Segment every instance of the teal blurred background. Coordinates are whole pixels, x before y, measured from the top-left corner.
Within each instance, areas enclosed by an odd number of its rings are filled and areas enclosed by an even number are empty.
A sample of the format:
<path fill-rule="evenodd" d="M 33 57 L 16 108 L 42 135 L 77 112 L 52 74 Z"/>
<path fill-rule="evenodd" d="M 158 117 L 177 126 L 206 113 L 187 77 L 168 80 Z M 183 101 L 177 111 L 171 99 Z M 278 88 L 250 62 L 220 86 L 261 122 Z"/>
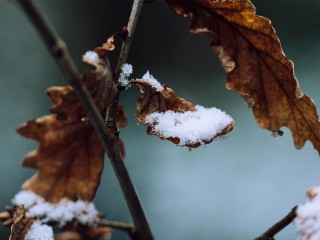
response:
<path fill-rule="evenodd" d="M 139 20 L 128 62 L 134 66 L 134 77 L 140 77 L 148 70 L 161 82 L 173 88 L 178 95 L 198 104 L 208 107 L 214 106 L 224 110 L 236 120 L 235 128 L 226 139 L 190 151 L 146 134 L 146 127 L 138 123 L 134 116 L 136 100 L 140 93 L 133 86 L 122 94 L 121 101 L 125 106 L 129 121 L 129 126 L 121 131 L 121 138 L 125 141 L 127 154 L 126 163 L 145 209 L 156 239 L 192 240 L 197 239 L 205 240 L 214 239 L 226 240 L 239 239 L 252 239 L 260 234 L 290 211 L 291 207 L 306 200 L 305 190 L 309 187 L 320 183 L 320 158 L 309 141 L 301 150 L 295 150 L 290 130 L 284 129 L 284 136 L 275 138 L 268 131 L 260 129 L 255 122 L 252 112 L 238 94 L 225 89 L 224 84 L 226 76 L 215 55 L 210 49 L 208 39 L 187 32 L 188 21 L 172 12 L 162 0 L 145 6 Z M 53 85 L 66 85 L 65 80 L 35 31 L 23 13 L 13 3 L 1 0 L 0 5 L 0 173 L 0 205 L 2 209 L 19 190 L 22 183 L 33 174 L 34 170 L 19 167 L 24 155 L 36 147 L 36 143 L 18 136 L 15 132 L 17 126 L 28 119 L 47 114 L 51 104 L 45 94 L 46 88 Z M 285 54 L 295 63 L 295 70 L 303 91 L 313 99 L 316 105 L 320 106 L 319 84 L 320 68 L 320 0 L 295 0 L 256 0 L 257 13 L 271 19 L 281 40 Z M 61 1 L 37 1 L 43 7 L 52 23 L 65 40 L 79 67 L 83 70 L 88 67 L 80 61 L 84 52 L 102 44 L 106 38 L 122 29 L 127 23 L 131 8 L 131 1 Z M 95 201 L 97 208 L 111 220 L 131 222 L 128 210 L 108 160 L 106 160 L 105 171 Z M 278 235 L 276 239 L 295 239 L 296 229 L 291 226 Z M 8 239 L 9 231 L 0 226 L 0 239 Z M 125 233 L 115 232 L 113 240 L 128 239 Z M 110 56 L 112 67 L 116 65 L 117 51 Z"/>

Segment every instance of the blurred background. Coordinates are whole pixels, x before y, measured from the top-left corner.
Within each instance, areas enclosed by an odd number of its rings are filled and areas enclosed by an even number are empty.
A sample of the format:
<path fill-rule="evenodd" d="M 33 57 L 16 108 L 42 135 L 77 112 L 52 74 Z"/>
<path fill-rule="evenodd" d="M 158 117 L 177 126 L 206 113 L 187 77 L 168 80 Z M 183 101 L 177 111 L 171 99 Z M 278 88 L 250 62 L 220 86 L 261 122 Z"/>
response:
<path fill-rule="evenodd" d="M 247 104 L 237 93 L 229 91 L 224 87 L 226 76 L 215 55 L 209 48 L 209 39 L 188 33 L 188 20 L 174 14 L 163 1 L 156 1 L 145 6 L 140 17 L 128 62 L 132 64 L 134 69 L 133 77 L 140 77 L 148 70 L 161 82 L 173 88 L 178 95 L 194 103 L 222 109 L 232 116 L 237 123 L 227 138 L 190 151 L 146 134 L 146 127 L 138 123 L 134 116 L 136 99 L 139 95 L 138 90 L 133 86 L 122 94 L 121 101 L 125 106 L 129 121 L 129 126 L 121 131 L 121 138 L 125 141 L 127 155 L 126 163 L 142 202 L 156 239 L 201 240 L 217 239 L 224 240 L 255 238 L 288 213 L 293 206 L 306 200 L 305 192 L 307 188 L 320 183 L 320 158 L 309 141 L 300 151 L 294 148 L 291 132 L 283 128 L 284 136 L 275 138 L 269 132 L 258 127 Z M 36 143 L 18 136 L 15 132 L 16 127 L 28 119 L 47 114 L 51 104 L 44 91 L 50 86 L 67 84 L 62 75 L 27 18 L 13 2 L 1 0 L 0 5 L 0 199 L 0 209 L 4 208 L 19 190 L 22 183 L 36 172 L 20 166 L 23 156 L 36 147 Z M 320 1 L 316 0 L 256 0 L 257 14 L 270 18 L 281 40 L 284 52 L 295 64 L 295 70 L 302 89 L 320 107 L 319 83 L 320 69 Z M 111 35 L 121 30 L 128 22 L 132 1 L 43 0 L 37 2 L 46 12 L 48 17 L 66 42 L 81 71 L 89 67 L 80 61 L 82 54 L 100 45 Z M 95 201 L 97 208 L 111 220 L 131 222 L 130 215 L 110 165 L 106 158 L 105 170 Z M 278 234 L 277 239 L 294 239 L 297 232 L 293 225 Z M 9 231 L 0 226 L 0 239 L 8 239 Z M 116 231 L 113 240 L 128 239 L 127 235 Z M 110 56 L 112 66 L 116 67 L 117 51 Z M 119 50 L 120 42 L 116 42 Z"/>

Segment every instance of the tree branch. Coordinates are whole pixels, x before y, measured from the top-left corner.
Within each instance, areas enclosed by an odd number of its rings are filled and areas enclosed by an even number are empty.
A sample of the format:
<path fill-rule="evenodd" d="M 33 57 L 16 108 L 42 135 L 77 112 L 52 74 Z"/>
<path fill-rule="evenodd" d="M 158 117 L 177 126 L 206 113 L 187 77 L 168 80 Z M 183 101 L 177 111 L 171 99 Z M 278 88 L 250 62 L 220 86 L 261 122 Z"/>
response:
<path fill-rule="evenodd" d="M 297 206 L 296 206 L 292 208 L 292 209 L 285 217 L 275 224 L 259 237 L 255 238 L 255 240 L 274 240 L 274 236 L 279 232 L 282 230 L 292 222 L 296 216 L 296 212 Z"/>
<path fill-rule="evenodd" d="M 117 144 L 117 139 L 106 127 L 104 121 L 93 100 L 90 93 L 80 79 L 80 75 L 78 70 L 63 41 L 52 26 L 48 23 L 40 9 L 33 4 L 31 0 L 15 0 L 20 5 L 35 27 L 45 43 L 51 54 L 62 71 L 67 81 L 76 91 L 80 101 L 87 113 L 95 130 L 98 135 L 100 140 L 104 147 L 120 185 L 125 198 L 135 226 L 135 231 L 134 235 L 130 235 L 135 239 L 152 240 L 153 238 L 152 233 L 145 215 L 140 201 L 127 170 L 120 156 Z"/>

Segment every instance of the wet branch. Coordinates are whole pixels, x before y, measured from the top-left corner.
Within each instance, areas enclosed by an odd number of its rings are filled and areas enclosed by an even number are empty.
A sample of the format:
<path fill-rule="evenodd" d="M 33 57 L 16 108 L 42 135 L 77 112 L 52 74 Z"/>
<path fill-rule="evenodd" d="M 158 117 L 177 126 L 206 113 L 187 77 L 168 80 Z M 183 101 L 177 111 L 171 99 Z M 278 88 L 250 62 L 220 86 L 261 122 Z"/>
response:
<path fill-rule="evenodd" d="M 293 221 L 296 216 L 296 212 L 297 206 L 294 206 L 291 211 L 282 219 L 271 227 L 264 233 L 260 236 L 254 239 L 257 240 L 274 240 L 274 236 L 286 227 Z"/>
<path fill-rule="evenodd" d="M 64 42 L 55 30 L 44 17 L 44 15 L 37 6 L 35 6 L 31 0 L 16 0 L 31 21 L 43 40 L 51 54 L 60 68 L 69 84 L 76 90 L 81 103 L 89 117 L 94 128 L 107 154 L 115 172 L 125 198 L 134 223 L 134 233 L 130 235 L 132 239 L 151 240 L 153 239 L 152 233 L 136 191 L 126 168 L 120 156 L 117 144 L 117 137 L 112 134 L 107 128 L 104 121 L 93 100 L 90 93 L 80 78 L 80 74 L 71 56 L 70 55 Z M 141 1 L 134 0 L 134 6 L 140 7 L 134 18 L 136 19 L 139 14 L 141 7 Z M 130 42 L 128 47 L 125 48 L 130 49 Z M 133 30 L 129 35 L 130 37 L 133 32 Z"/>

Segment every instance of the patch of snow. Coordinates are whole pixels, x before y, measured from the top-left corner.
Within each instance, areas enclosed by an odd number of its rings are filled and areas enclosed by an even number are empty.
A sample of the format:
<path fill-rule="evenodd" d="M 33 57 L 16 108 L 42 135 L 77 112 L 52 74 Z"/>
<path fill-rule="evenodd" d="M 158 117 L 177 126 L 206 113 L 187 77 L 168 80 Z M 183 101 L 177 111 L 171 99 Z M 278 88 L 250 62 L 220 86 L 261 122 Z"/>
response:
<path fill-rule="evenodd" d="M 320 239 L 320 188 L 318 187 L 312 187 L 308 192 L 309 197 L 311 197 L 311 199 L 303 204 L 299 205 L 296 211 L 296 218 L 294 219 L 294 223 L 299 232 L 297 238 L 299 240 L 313 240 Z"/>
<path fill-rule="evenodd" d="M 96 52 L 92 51 L 87 51 L 83 56 L 83 58 L 82 58 L 84 62 L 91 64 L 95 66 L 97 66 L 98 65 L 100 60 L 98 54 Z"/>
<path fill-rule="evenodd" d="M 120 85 L 125 87 L 129 87 L 129 77 L 132 73 L 133 72 L 133 68 L 131 64 L 126 63 L 124 64 L 123 65 L 121 69 L 123 71 L 120 74 L 119 79 L 119 83 Z"/>
<path fill-rule="evenodd" d="M 26 215 L 28 217 L 34 217 L 39 219 L 43 222 L 47 222 L 52 221 L 59 222 L 60 226 L 64 226 L 68 222 L 75 221 L 85 225 L 94 225 L 98 218 L 99 213 L 92 202 L 86 202 L 82 200 L 72 201 L 65 199 L 60 200 L 58 203 L 50 203 L 45 201 L 45 199 L 38 195 L 29 191 L 20 191 L 14 198 L 12 201 L 13 204 L 18 205 L 24 205 L 27 210 Z"/>
<path fill-rule="evenodd" d="M 32 225 L 27 234 L 25 237 L 25 240 L 54 240 L 54 237 L 53 230 L 50 226 L 43 224 L 39 221 L 35 221 Z"/>
<path fill-rule="evenodd" d="M 150 71 L 148 71 L 143 75 L 141 80 L 149 84 L 158 91 L 161 92 L 163 89 L 162 85 L 148 72 Z"/>
<path fill-rule="evenodd" d="M 153 126 L 154 131 L 158 133 L 162 137 L 167 138 L 172 137 L 176 137 L 180 139 L 179 145 L 184 146 L 187 144 L 192 144 L 199 143 L 203 144 L 207 141 L 211 140 L 225 128 L 234 121 L 229 115 L 219 109 L 215 108 L 206 108 L 197 104 L 195 112 L 187 111 L 183 113 L 177 113 L 170 110 L 165 112 L 156 112 L 148 115 L 146 119 L 147 123 Z"/>
<path fill-rule="evenodd" d="M 45 202 L 45 200 L 40 196 L 30 191 L 21 191 L 15 195 L 11 202 L 15 205 L 24 205 L 24 206 L 26 209 L 30 207 L 35 204 L 41 203 L 41 204 Z"/>

